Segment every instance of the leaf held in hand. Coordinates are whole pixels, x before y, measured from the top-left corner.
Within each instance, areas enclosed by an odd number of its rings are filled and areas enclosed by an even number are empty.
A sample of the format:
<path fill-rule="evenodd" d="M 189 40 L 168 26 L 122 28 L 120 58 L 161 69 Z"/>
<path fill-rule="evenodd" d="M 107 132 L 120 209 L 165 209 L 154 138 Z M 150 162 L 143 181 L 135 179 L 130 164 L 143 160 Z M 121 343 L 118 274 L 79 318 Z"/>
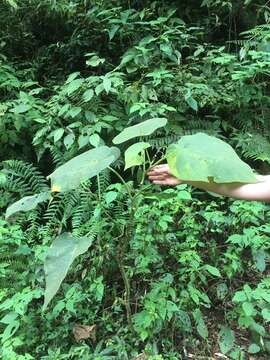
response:
<path fill-rule="evenodd" d="M 172 173 L 178 178 L 185 181 L 192 181 L 209 182 L 212 180 L 217 183 L 231 183 L 235 182 L 242 183 L 258 182 L 251 168 L 246 163 L 241 160 L 230 145 L 219 139 L 203 133 L 196 133 L 198 134 L 183 136 L 178 143 L 169 146 L 167 152 L 167 160 Z"/>

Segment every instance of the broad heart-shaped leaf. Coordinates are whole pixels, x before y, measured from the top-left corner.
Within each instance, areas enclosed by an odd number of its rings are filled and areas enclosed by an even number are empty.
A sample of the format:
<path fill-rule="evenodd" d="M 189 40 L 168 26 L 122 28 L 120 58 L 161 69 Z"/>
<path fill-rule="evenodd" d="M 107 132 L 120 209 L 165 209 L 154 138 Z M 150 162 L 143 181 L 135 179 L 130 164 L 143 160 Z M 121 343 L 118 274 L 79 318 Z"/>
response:
<path fill-rule="evenodd" d="M 45 298 L 43 307 L 44 311 L 53 297 L 54 297 L 67 273 L 69 268 L 76 257 L 86 252 L 91 244 L 92 244 L 93 238 L 89 238 L 85 237 L 79 238 L 74 237 L 69 233 L 63 233 L 54 240 L 51 247 L 49 249 L 44 265 L 46 284 L 45 294 Z"/>
<path fill-rule="evenodd" d="M 120 150 L 114 147 L 110 148 L 106 146 L 102 146 L 97 148 L 90 150 L 79 155 L 70 160 L 66 163 L 55 170 L 52 174 L 47 177 L 51 179 L 52 191 L 55 192 L 62 192 L 70 190 L 75 188 L 79 186 L 81 182 L 85 181 L 90 178 L 97 175 L 106 168 L 120 156 Z"/>
<path fill-rule="evenodd" d="M 125 152 L 125 170 L 133 166 L 137 166 L 142 164 L 144 160 L 144 158 L 140 153 L 144 152 L 143 151 L 151 146 L 149 143 L 144 142 L 140 142 L 130 146 Z"/>
<path fill-rule="evenodd" d="M 167 119 L 165 118 L 152 118 L 136 125 L 129 127 L 126 128 L 112 140 L 114 144 L 119 144 L 136 137 L 146 136 L 151 134 L 156 130 L 159 128 L 164 127 L 167 123 Z"/>
<path fill-rule="evenodd" d="M 39 203 L 46 201 L 51 197 L 51 193 L 49 191 L 47 192 L 43 192 L 39 194 L 24 197 L 18 201 L 14 203 L 7 208 L 5 216 L 6 218 L 7 219 L 18 212 L 22 211 L 25 212 L 35 209 Z"/>
<path fill-rule="evenodd" d="M 250 167 L 240 159 L 231 146 L 225 142 L 219 139 L 203 133 L 196 133 L 198 134 L 183 136 L 178 143 L 169 146 L 167 152 L 167 158 L 168 164 L 173 174 L 180 179 L 188 181 L 195 181 L 208 182 L 212 180 L 217 183 L 234 183 L 232 182 L 244 183 L 257 182 L 255 175 Z"/>

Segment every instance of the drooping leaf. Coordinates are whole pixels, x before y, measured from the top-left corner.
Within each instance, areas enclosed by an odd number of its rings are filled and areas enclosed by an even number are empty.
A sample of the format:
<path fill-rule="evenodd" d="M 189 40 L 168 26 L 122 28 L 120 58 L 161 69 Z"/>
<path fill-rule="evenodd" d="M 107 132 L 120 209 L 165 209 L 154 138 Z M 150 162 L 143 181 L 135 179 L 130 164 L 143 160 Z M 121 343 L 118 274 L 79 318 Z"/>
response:
<path fill-rule="evenodd" d="M 222 326 L 220 331 L 219 334 L 219 344 L 221 352 L 224 354 L 228 353 L 232 348 L 234 344 L 235 339 L 234 332 L 228 327 Z"/>
<path fill-rule="evenodd" d="M 54 192 L 67 191 L 78 187 L 81 183 L 98 174 L 107 167 L 119 157 L 120 153 L 119 149 L 114 147 L 110 148 L 106 146 L 102 146 L 83 153 L 73 158 L 63 165 L 56 169 L 53 173 L 47 177 L 51 179 L 52 191 Z"/>
<path fill-rule="evenodd" d="M 187 103 L 194 111 L 198 111 L 198 104 L 196 100 L 191 96 L 193 95 L 188 95 L 190 96 L 186 96 L 185 99 Z"/>
<path fill-rule="evenodd" d="M 14 203 L 7 208 L 5 216 L 7 220 L 9 218 L 13 215 L 21 211 L 26 212 L 35 209 L 39 203 L 49 200 L 51 193 L 49 192 L 45 192 L 38 194 L 24 197 L 18 201 Z"/>
<path fill-rule="evenodd" d="M 183 136 L 178 143 L 169 146 L 167 152 L 167 160 L 172 173 L 177 177 L 187 181 L 195 181 L 208 182 L 212 180 L 217 183 L 231 183 L 236 182 L 243 183 L 258 182 L 251 168 L 246 163 L 241 160 L 230 145 L 219 139 L 203 133 L 196 133 L 198 134 Z"/>
<path fill-rule="evenodd" d="M 133 166 L 137 166 L 142 164 L 144 160 L 144 158 L 141 154 L 144 150 L 150 147 L 150 144 L 145 142 L 140 142 L 130 146 L 125 152 L 125 170 Z"/>
<path fill-rule="evenodd" d="M 58 290 L 68 271 L 68 270 L 76 257 L 86 252 L 92 243 L 93 239 L 87 237 L 77 238 L 68 233 L 63 233 L 54 240 L 48 252 L 45 262 L 44 266 L 46 283 L 45 296 L 43 309 L 47 309 L 46 308 Z"/>
<path fill-rule="evenodd" d="M 136 137 L 146 136 L 151 134 L 156 130 L 159 128 L 164 127 L 167 123 L 167 119 L 165 118 L 152 118 L 141 123 L 130 127 L 125 128 L 124 130 L 113 139 L 113 143 L 115 144 L 119 144 Z"/>
<path fill-rule="evenodd" d="M 227 295 L 229 290 L 227 285 L 225 284 L 227 283 L 221 283 L 217 285 L 217 289 L 216 290 L 218 299 L 223 300 L 226 296 Z"/>

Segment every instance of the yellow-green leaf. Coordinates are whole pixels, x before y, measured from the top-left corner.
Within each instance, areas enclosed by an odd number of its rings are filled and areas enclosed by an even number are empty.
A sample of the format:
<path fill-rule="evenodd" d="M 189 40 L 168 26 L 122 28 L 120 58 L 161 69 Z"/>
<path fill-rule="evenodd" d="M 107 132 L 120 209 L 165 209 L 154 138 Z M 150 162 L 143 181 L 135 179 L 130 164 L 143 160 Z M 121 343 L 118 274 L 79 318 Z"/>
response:
<path fill-rule="evenodd" d="M 203 133 L 196 133 L 198 134 L 183 136 L 178 143 L 169 146 L 166 155 L 169 166 L 173 174 L 180 179 L 187 181 L 195 181 L 208 182 L 212 180 L 217 183 L 231 183 L 235 182 L 244 183 L 257 182 L 255 175 L 249 165 L 242 161 L 230 145 L 219 139 Z"/>
<path fill-rule="evenodd" d="M 143 164 L 144 158 L 141 154 L 146 149 L 150 147 L 150 144 L 145 142 L 140 142 L 130 146 L 126 151 L 125 154 L 125 170 L 133 166 L 137 166 Z"/>

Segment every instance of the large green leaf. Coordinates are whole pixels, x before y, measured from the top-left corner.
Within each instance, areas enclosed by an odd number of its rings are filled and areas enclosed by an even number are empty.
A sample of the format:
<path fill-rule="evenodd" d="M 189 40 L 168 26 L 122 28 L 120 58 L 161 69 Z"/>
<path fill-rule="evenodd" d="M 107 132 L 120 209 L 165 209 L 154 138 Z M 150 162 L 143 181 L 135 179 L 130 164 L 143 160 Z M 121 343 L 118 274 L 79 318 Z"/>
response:
<path fill-rule="evenodd" d="M 178 143 L 169 146 L 167 152 L 167 160 L 172 173 L 177 177 L 183 180 L 207 182 L 211 180 L 215 181 L 217 183 L 228 183 L 237 182 L 242 183 L 257 182 L 255 175 L 250 167 L 246 163 L 241 160 L 231 146 L 225 142 L 217 138 L 209 136 L 203 133 L 197 133 L 199 134 L 183 136 Z"/>
<path fill-rule="evenodd" d="M 141 154 L 144 150 L 150 147 L 150 144 L 145 142 L 140 142 L 130 146 L 126 151 L 125 154 L 125 170 L 133 166 L 137 166 L 142 164 L 144 160 L 144 158 Z"/>
<path fill-rule="evenodd" d="M 147 136 L 151 134 L 156 130 L 159 128 L 164 127 L 167 123 L 167 119 L 165 118 L 152 118 L 136 125 L 129 127 L 126 128 L 112 140 L 114 144 L 119 144 L 136 137 Z"/>
<path fill-rule="evenodd" d="M 55 170 L 52 174 L 47 177 L 51 179 L 52 189 L 53 192 L 67 191 L 73 189 L 77 187 L 84 181 L 98 174 L 107 167 L 119 157 L 120 153 L 119 149 L 114 147 L 110 148 L 106 146 L 102 146 L 83 153 L 80 155 L 75 157 L 66 163 Z"/>
<path fill-rule="evenodd" d="M 58 290 L 61 284 L 67 273 L 69 268 L 76 257 L 86 252 L 91 244 L 92 244 L 93 238 L 81 237 L 83 238 L 77 238 L 68 233 L 63 233 L 54 240 L 49 250 L 44 264 L 46 283 L 44 306 L 42 307 L 45 309 Z"/>
<path fill-rule="evenodd" d="M 38 204 L 45 201 L 49 200 L 51 193 L 49 192 L 42 192 L 42 193 L 30 196 L 23 197 L 23 198 L 9 206 L 6 211 L 5 217 L 7 219 L 18 212 L 22 211 L 25 212 L 35 209 Z"/>

